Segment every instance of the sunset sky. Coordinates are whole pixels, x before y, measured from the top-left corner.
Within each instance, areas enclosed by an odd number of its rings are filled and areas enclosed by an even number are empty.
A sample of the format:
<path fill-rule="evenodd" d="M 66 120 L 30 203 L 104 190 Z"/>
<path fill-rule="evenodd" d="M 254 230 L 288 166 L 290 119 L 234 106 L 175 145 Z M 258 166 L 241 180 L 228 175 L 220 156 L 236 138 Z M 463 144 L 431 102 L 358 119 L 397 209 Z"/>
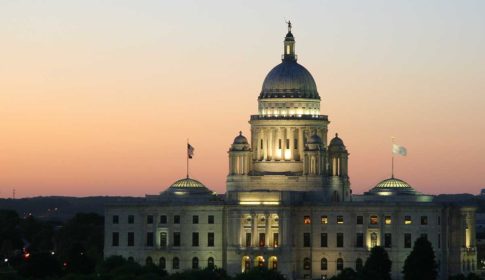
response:
<path fill-rule="evenodd" d="M 10 197 L 14 187 L 18 197 L 57 195 L 141 195 L 158 193 L 185 174 L 187 137 L 195 148 L 195 157 L 191 161 L 191 175 L 218 193 L 225 192 L 225 178 L 228 169 L 227 150 L 238 132 L 249 133 L 249 115 L 257 113 L 257 99 L 265 76 L 280 60 L 286 28 L 285 19 L 291 19 L 299 62 L 313 74 L 322 100 L 322 113 L 330 118 L 329 136 L 339 132 L 349 151 L 349 172 L 354 193 L 361 193 L 390 175 L 391 151 L 391 136 L 408 149 L 408 156 L 396 158 L 396 175 L 424 193 L 478 193 L 485 183 L 485 1 L 291 1 L 87 1 L 32 1 L 2 0 L 0 4 L 0 197 Z"/>

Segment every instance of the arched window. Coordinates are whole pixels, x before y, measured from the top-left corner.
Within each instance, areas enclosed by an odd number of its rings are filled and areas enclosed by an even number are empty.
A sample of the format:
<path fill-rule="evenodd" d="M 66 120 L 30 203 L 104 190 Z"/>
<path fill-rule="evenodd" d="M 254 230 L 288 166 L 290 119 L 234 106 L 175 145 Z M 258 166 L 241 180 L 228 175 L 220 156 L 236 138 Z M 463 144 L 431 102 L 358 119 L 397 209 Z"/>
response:
<path fill-rule="evenodd" d="M 273 269 L 276 270 L 278 265 L 277 257 L 275 256 L 273 256 L 269 258 L 269 269 Z"/>
<path fill-rule="evenodd" d="M 193 257 L 192 262 L 192 269 L 198 269 L 199 267 L 199 259 L 197 257 Z"/>
<path fill-rule="evenodd" d="M 321 261 L 321 270 L 323 271 L 327 270 L 328 267 L 328 263 L 326 258 L 322 258 Z"/>
<path fill-rule="evenodd" d="M 304 270 L 310 270 L 311 268 L 311 263 L 310 258 L 304 258 L 303 267 Z"/>
<path fill-rule="evenodd" d="M 178 257 L 174 257 L 172 263 L 172 268 L 174 269 L 178 269 L 180 268 L 179 259 Z"/>
<path fill-rule="evenodd" d="M 146 266 L 151 265 L 153 264 L 153 260 L 152 257 L 148 256 L 145 261 L 145 264 Z"/>
<path fill-rule="evenodd" d="M 166 268 L 166 261 L 164 257 L 160 257 L 159 262 L 159 267 L 161 270 L 165 270 Z"/>
<path fill-rule="evenodd" d="M 357 273 L 358 272 L 360 272 L 361 271 L 363 267 L 363 263 L 362 259 L 358 258 L 356 260 L 356 265 L 355 265 Z"/>
<path fill-rule="evenodd" d="M 262 256 L 258 256 L 260 257 L 257 257 L 257 263 L 258 267 L 264 267 L 264 263 L 265 261 L 263 257 Z"/>
<path fill-rule="evenodd" d="M 208 261 L 207 267 L 210 269 L 214 269 L 214 258 L 212 257 L 210 257 L 209 256 Z"/>
<path fill-rule="evenodd" d="M 250 260 L 249 256 L 244 256 L 242 260 L 242 272 L 248 272 L 250 269 L 250 264 L 251 260 Z"/>
<path fill-rule="evenodd" d="M 343 260 L 342 258 L 338 258 L 337 261 L 337 271 L 342 271 L 344 266 Z"/>

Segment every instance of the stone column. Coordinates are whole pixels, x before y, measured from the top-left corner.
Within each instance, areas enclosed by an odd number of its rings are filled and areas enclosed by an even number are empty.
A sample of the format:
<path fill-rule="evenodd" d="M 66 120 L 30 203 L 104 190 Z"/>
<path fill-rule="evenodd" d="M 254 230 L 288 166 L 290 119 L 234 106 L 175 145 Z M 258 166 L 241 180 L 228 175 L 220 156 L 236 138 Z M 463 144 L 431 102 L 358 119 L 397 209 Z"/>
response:
<path fill-rule="evenodd" d="M 268 160 L 274 160 L 273 147 L 273 136 L 272 129 L 268 127 L 267 132 L 268 138 L 267 136 L 268 144 Z"/>
<path fill-rule="evenodd" d="M 286 160 L 286 152 L 287 146 L 286 147 L 287 136 L 288 138 L 287 133 L 287 129 L 288 128 L 284 127 L 282 129 L 283 134 L 282 141 L 282 159 L 285 160 Z"/>
<path fill-rule="evenodd" d="M 298 129 L 298 146 L 299 160 L 302 161 L 303 159 L 304 141 L 303 132 L 303 128 L 301 127 L 299 128 Z"/>
<path fill-rule="evenodd" d="M 261 147 L 260 142 L 261 136 L 261 132 L 260 128 L 256 128 L 255 130 L 256 136 L 256 141 L 254 146 L 253 147 L 255 150 L 257 155 L 256 156 L 256 160 L 259 161 L 261 160 Z"/>
<path fill-rule="evenodd" d="M 271 222 L 270 219 L 271 215 L 266 213 L 265 216 L 266 225 L 265 234 L 265 247 L 270 247 L 270 243 L 271 225 L 270 226 Z"/>
<path fill-rule="evenodd" d="M 280 154 L 276 157 L 278 161 L 279 160 L 282 160 L 282 155 L 281 157 L 282 149 L 282 148 L 280 149 L 279 143 L 282 138 L 282 132 L 280 127 L 279 127 L 275 129 L 276 131 L 276 144 L 277 154 Z"/>
<path fill-rule="evenodd" d="M 256 238 L 257 232 L 257 215 L 253 213 L 251 214 L 252 230 L 252 240 L 251 244 L 253 247 L 257 247 L 257 236 Z"/>

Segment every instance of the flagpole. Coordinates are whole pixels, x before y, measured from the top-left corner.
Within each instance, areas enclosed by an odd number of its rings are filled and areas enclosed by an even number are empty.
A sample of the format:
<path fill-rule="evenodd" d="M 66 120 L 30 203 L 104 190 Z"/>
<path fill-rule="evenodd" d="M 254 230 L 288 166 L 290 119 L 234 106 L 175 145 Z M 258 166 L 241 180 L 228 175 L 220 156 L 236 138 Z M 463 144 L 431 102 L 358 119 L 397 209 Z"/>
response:
<path fill-rule="evenodd" d="M 186 154 L 186 177 L 189 178 L 189 149 L 188 151 L 189 144 L 189 140 L 187 137 Z"/>
<path fill-rule="evenodd" d="M 393 147 L 392 145 L 392 157 L 391 170 L 391 178 L 394 178 L 394 152 Z M 395 137 L 391 137 L 392 139 L 392 144 L 393 146 L 394 145 L 394 143 Z"/>

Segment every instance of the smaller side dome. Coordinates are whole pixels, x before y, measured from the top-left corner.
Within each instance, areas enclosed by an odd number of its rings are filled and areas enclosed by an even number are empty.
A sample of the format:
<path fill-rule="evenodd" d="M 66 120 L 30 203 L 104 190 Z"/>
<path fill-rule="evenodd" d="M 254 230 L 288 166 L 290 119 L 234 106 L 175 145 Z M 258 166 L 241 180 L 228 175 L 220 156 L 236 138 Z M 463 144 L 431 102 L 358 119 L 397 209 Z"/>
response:
<path fill-rule="evenodd" d="M 170 187 L 177 188 L 206 188 L 202 183 L 198 181 L 187 177 L 188 178 L 185 178 L 178 180 L 171 185 Z"/>
<path fill-rule="evenodd" d="M 367 193 L 371 194 L 384 195 L 384 196 L 393 195 L 416 195 L 417 193 L 411 185 L 404 181 L 393 177 L 391 177 L 380 182 Z"/>
<path fill-rule="evenodd" d="M 345 147 L 345 146 L 342 139 L 338 137 L 338 133 L 336 133 L 334 138 L 330 141 L 330 145 L 328 146 L 338 146 Z"/>
<path fill-rule="evenodd" d="M 314 134 L 313 134 L 308 141 L 308 144 L 322 144 L 322 140 L 318 135 Z"/>
<path fill-rule="evenodd" d="M 240 131 L 238 136 L 236 137 L 235 138 L 233 144 L 248 144 L 248 141 L 246 137 L 242 135 L 242 131 Z"/>

